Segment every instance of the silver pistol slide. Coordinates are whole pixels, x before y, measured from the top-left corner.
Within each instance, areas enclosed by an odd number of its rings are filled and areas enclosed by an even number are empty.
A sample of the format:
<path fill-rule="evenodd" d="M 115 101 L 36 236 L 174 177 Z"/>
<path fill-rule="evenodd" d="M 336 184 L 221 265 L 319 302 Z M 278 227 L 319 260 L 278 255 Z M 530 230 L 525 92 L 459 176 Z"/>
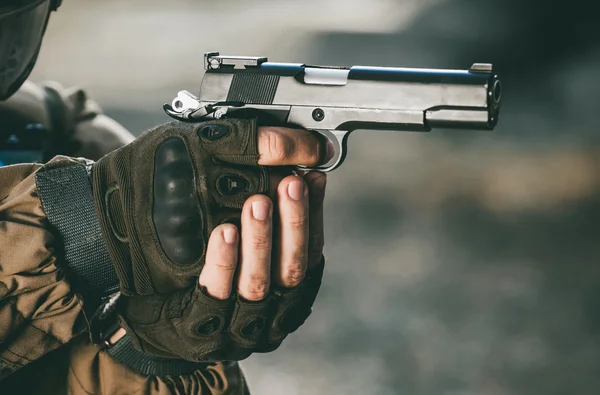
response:
<path fill-rule="evenodd" d="M 464 129 L 493 130 L 498 121 L 502 89 L 498 76 L 493 73 L 491 64 L 475 63 L 467 70 L 455 70 L 358 66 L 342 67 L 269 62 L 266 57 L 222 56 L 216 51 L 204 54 L 205 72 L 198 97 L 187 91 L 180 91 L 172 103 L 163 105 L 165 112 L 173 118 L 187 122 L 198 122 L 225 117 L 235 117 L 235 112 L 242 109 L 266 112 L 273 119 L 319 132 L 334 144 L 336 153 L 329 163 L 314 167 L 298 167 L 303 170 L 331 171 L 339 167 L 346 159 L 348 135 L 354 130 L 429 131 L 433 129 Z"/>

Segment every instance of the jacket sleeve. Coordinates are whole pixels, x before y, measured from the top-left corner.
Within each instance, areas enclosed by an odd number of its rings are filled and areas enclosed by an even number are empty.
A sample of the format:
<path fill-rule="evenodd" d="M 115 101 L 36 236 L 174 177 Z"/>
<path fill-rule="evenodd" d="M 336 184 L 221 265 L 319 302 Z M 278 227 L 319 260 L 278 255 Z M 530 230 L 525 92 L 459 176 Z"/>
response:
<path fill-rule="evenodd" d="M 68 383 L 69 393 L 73 395 L 107 394 L 168 395 L 250 395 L 242 370 L 237 362 L 222 362 L 210 363 L 189 375 L 160 377 L 142 375 L 117 362 L 105 351 L 90 343 L 86 337 L 79 337 L 73 343 L 71 350 Z"/>
<path fill-rule="evenodd" d="M 42 357 L 59 348 L 68 352 L 68 377 L 64 378 L 73 394 L 127 393 L 148 394 L 249 394 L 243 374 L 237 363 L 214 363 L 185 376 L 162 378 L 142 375 L 117 362 L 105 351 L 89 342 L 85 317 L 83 313 L 83 300 L 72 292 L 61 268 L 60 258 L 62 246 L 46 219 L 35 184 L 35 173 L 42 165 L 24 164 L 0 168 L 0 394 L 7 386 L 21 389 L 33 386 L 41 389 L 30 393 L 46 393 L 51 380 L 45 380 L 39 371 L 39 363 L 53 364 L 51 354 L 45 361 Z M 67 90 L 56 84 L 48 84 L 43 89 L 53 89 L 68 112 L 65 118 L 69 123 L 64 126 L 72 130 L 77 149 L 68 154 L 94 160 L 132 141 L 134 137 L 118 123 L 102 114 L 100 109 L 83 91 L 76 89 Z M 36 103 L 36 97 L 25 96 L 32 103 Z M 27 365 L 35 360 L 38 364 Z M 71 159 L 62 156 L 62 161 Z"/>
<path fill-rule="evenodd" d="M 56 238 L 50 230 L 35 187 L 34 174 L 41 165 L 27 165 L 0 167 L 0 380 L 21 367 L 70 341 L 73 336 L 85 330 L 86 324 L 82 312 L 81 300 L 71 292 L 63 272 L 58 268 L 55 248 L 60 249 Z M 102 114 L 102 110 L 83 90 L 76 88 L 66 88 L 55 82 L 37 84 L 27 81 L 16 94 L 1 105 L 6 110 L 20 114 L 33 122 L 52 124 L 60 129 L 58 138 L 65 143 L 63 149 L 70 152 L 56 152 L 94 160 L 132 141 L 134 136 L 112 119 Z"/>
<path fill-rule="evenodd" d="M 249 394 L 241 369 L 237 363 L 231 362 L 208 364 L 189 375 L 163 378 L 142 375 L 117 362 L 102 348 L 90 343 L 82 307 L 83 301 L 71 291 L 64 274 L 60 269 L 60 243 L 49 227 L 38 196 L 34 176 L 40 165 L 16 165 L 0 168 L 0 391 L 7 385 L 23 388 L 33 384 L 44 389 L 43 378 L 37 370 L 29 372 L 27 364 L 43 357 L 50 352 L 67 344 L 70 352 L 67 382 L 72 394 L 130 393 L 145 394 L 196 394 L 200 395 L 233 394 Z M 20 373 L 2 383 L 3 379 L 20 369 Z M 70 159 L 63 157 L 55 160 L 65 161 Z"/>
<path fill-rule="evenodd" d="M 53 350 L 67 343 L 77 334 L 85 330 L 86 325 L 82 312 L 80 299 L 72 293 L 63 273 L 59 268 L 55 251 L 60 248 L 59 243 L 49 228 L 36 191 L 34 177 L 35 171 L 41 166 L 28 164 L 4 167 L 0 168 L 0 380 L 13 372 Z"/>
<path fill-rule="evenodd" d="M 54 252 L 57 247 L 57 239 L 49 229 L 35 186 L 34 173 L 41 165 L 18 165 L 0 168 L 0 381 L 5 376 L 67 342 L 75 335 L 86 329 L 80 298 L 70 291 L 63 272 L 59 270 Z M 24 114 L 35 122 L 58 124 L 63 134 L 65 149 L 73 152 L 56 152 L 94 160 L 134 140 L 134 136 L 112 119 L 102 114 L 102 110 L 83 90 L 76 88 L 65 88 L 54 81 L 39 85 L 28 81 L 17 93 L 2 105 L 6 110 Z"/>

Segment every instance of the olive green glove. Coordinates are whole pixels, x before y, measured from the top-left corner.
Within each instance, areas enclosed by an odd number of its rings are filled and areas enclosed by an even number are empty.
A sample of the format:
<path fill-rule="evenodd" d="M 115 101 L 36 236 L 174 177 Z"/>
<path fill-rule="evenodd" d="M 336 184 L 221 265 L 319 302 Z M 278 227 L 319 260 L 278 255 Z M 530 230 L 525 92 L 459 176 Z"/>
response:
<path fill-rule="evenodd" d="M 120 318 L 136 348 L 161 357 L 180 358 L 192 361 L 225 360 L 240 360 L 255 352 L 263 352 L 275 350 L 287 334 L 297 329 L 308 316 L 321 282 L 322 268 L 311 271 L 300 286 L 291 290 L 274 290 L 269 297 L 259 302 L 248 302 L 235 295 L 227 300 L 212 299 L 198 284 L 198 276 L 204 263 L 207 243 L 211 231 L 221 223 L 238 221 L 243 204 L 251 195 L 268 192 L 269 177 L 268 168 L 258 166 L 257 127 L 256 120 L 233 120 L 229 119 L 195 124 L 172 122 L 153 129 L 126 146 L 110 153 L 93 165 L 92 174 L 94 197 L 102 231 L 121 286 Z"/>

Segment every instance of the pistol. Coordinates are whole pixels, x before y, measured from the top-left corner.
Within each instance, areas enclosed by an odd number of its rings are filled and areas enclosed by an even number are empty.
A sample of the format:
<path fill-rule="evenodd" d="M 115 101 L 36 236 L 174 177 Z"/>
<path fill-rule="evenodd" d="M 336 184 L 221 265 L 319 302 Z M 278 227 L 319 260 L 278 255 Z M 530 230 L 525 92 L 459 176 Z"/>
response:
<path fill-rule="evenodd" d="M 462 129 L 493 130 L 498 121 L 502 89 L 500 81 L 489 63 L 476 63 L 466 70 L 356 66 L 346 67 L 269 62 L 266 57 L 222 56 L 217 52 L 209 52 L 204 55 L 205 72 L 198 97 L 187 91 L 180 91 L 170 104 L 164 104 L 164 110 L 170 116 L 184 122 L 196 122 L 235 116 L 235 112 L 243 109 L 264 112 L 272 119 L 318 132 L 333 143 L 336 153 L 328 163 L 312 167 L 298 166 L 303 170 L 331 171 L 338 168 L 346 159 L 348 135 L 355 130 L 378 131 L 430 131 L 434 129 Z"/>

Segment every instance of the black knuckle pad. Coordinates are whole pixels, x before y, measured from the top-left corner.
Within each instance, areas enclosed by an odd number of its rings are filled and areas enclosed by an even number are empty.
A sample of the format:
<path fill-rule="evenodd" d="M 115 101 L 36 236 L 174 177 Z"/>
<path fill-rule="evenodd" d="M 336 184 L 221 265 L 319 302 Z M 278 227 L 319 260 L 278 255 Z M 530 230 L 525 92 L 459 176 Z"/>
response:
<path fill-rule="evenodd" d="M 228 329 L 229 334 L 234 341 L 240 346 L 244 348 L 253 349 L 257 348 L 263 339 L 271 322 L 271 311 L 273 301 L 271 297 L 268 297 L 263 300 L 258 302 L 251 302 L 238 298 L 233 313 L 230 325 Z"/>
<path fill-rule="evenodd" d="M 204 232 L 204 218 L 198 204 L 195 185 L 193 165 L 185 143 L 179 138 L 168 138 L 158 146 L 155 153 L 154 168 L 154 198 L 152 211 L 155 230 L 162 249 L 170 261 L 181 266 L 188 266 L 197 263 L 204 253 L 205 245 L 202 241 Z"/>

